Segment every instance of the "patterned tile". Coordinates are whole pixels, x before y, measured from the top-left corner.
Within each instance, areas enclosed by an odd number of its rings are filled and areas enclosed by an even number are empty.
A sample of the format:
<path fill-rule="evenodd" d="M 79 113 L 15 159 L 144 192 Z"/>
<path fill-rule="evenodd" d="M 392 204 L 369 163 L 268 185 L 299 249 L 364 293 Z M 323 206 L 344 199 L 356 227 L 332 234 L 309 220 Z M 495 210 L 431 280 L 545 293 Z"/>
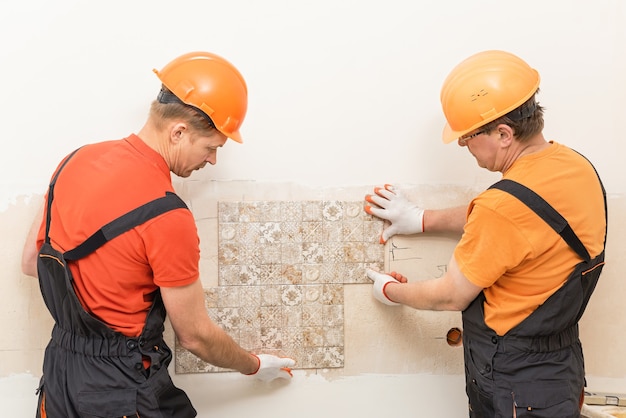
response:
<path fill-rule="evenodd" d="M 370 267 L 381 271 L 384 264 L 384 248 L 378 241 L 383 222 L 368 215 L 362 210 L 362 202 L 329 200 L 325 201 L 300 201 L 218 202 L 218 288 L 205 289 L 205 304 L 210 317 L 243 347 L 249 350 L 289 356 L 296 360 L 296 368 L 341 368 L 344 364 L 344 284 L 366 283 L 365 268 Z M 226 371 L 202 361 L 176 344 L 175 351 L 176 373 L 205 373 Z"/>

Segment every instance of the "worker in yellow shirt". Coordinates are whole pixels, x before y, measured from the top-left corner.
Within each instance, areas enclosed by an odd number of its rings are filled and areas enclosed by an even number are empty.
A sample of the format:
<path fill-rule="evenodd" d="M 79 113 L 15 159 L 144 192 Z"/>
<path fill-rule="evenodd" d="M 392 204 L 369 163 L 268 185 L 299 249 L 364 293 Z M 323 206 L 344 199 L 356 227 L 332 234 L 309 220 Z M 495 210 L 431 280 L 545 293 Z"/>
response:
<path fill-rule="evenodd" d="M 375 298 L 388 305 L 406 305 L 416 309 L 462 311 L 466 389 L 471 417 L 579 417 L 585 382 L 583 354 L 578 334 L 578 322 L 594 289 L 603 266 L 607 222 L 605 192 L 595 169 L 585 157 L 564 145 L 543 138 L 544 108 L 537 102 L 540 80 L 538 72 L 517 56 L 504 51 L 483 51 L 467 58 L 454 68 L 443 83 L 440 99 L 447 122 L 442 134 L 444 143 L 457 142 L 459 146 L 467 148 L 480 167 L 503 174 L 501 180 L 474 198 L 468 206 L 436 210 L 422 208 L 408 200 L 392 185 L 376 187 L 373 194 L 366 196 L 365 212 L 388 221 L 380 237 L 383 243 L 396 234 L 457 231 L 462 234 L 444 276 L 431 280 L 409 280 L 411 272 L 386 274 L 368 270 Z"/>

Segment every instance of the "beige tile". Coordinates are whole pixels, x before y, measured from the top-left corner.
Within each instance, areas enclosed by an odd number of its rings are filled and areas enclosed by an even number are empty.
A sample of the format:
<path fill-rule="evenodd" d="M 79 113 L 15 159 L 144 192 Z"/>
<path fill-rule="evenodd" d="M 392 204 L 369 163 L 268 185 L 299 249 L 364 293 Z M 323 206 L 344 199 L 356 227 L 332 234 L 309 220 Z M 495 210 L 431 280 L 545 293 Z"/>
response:
<path fill-rule="evenodd" d="M 197 220 L 196 222 L 198 233 L 200 240 L 200 253 L 201 257 L 206 258 L 216 257 L 218 254 L 217 238 L 218 234 L 218 225 L 216 217 L 211 219 L 207 219 Z"/>
<path fill-rule="evenodd" d="M 217 257 L 213 257 L 207 258 L 201 257 L 199 263 L 200 278 L 204 288 L 208 288 L 218 286 L 219 275 L 218 270 L 218 262 Z"/>
<path fill-rule="evenodd" d="M 188 202 L 195 219 L 198 220 L 210 218 L 215 218 L 217 214 L 217 187 L 218 187 L 216 182 L 207 181 L 189 180 L 184 183 L 185 186 L 182 190 L 181 198 Z"/>

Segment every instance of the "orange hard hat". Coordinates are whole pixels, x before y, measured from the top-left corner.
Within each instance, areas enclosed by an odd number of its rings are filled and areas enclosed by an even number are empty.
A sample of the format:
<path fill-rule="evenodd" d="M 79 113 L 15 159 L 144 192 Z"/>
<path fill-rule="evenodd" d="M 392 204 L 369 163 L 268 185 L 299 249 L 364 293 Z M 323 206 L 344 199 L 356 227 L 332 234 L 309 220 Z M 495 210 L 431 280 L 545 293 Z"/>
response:
<path fill-rule="evenodd" d="M 164 85 L 183 103 L 194 107 L 209 117 L 213 122 L 218 130 L 228 137 L 240 143 L 242 139 L 239 130 L 247 111 L 247 86 L 244 79 L 238 70 L 229 62 L 216 54 L 205 52 L 192 52 L 180 56 L 168 63 L 161 71 L 153 70 Z"/>
<path fill-rule="evenodd" d="M 507 52 L 496 50 L 491 50 L 478 53 L 464 60 L 453 69 L 444 81 L 440 96 L 441 103 L 447 123 L 444 128 L 442 138 L 444 143 L 449 143 L 478 128 L 512 111 L 524 103 L 534 95 L 538 89 L 540 80 L 538 72 L 517 56 Z"/>

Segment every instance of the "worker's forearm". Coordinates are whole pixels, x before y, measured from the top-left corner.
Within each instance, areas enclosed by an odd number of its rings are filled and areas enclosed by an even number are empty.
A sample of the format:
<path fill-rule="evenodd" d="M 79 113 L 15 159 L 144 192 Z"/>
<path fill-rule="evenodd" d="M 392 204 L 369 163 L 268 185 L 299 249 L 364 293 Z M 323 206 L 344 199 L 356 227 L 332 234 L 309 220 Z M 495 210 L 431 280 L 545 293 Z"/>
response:
<path fill-rule="evenodd" d="M 446 273 L 442 276 L 435 279 L 396 283 L 390 282 L 384 287 L 385 295 L 391 300 L 421 310 L 464 311 L 470 304 L 482 291 L 482 287 L 474 284 L 464 276 L 453 254 L 448 265 Z"/>
<path fill-rule="evenodd" d="M 38 252 L 33 248 L 24 249 L 24 252 L 21 265 L 21 269 L 23 274 L 34 278 L 38 277 L 36 257 Z M 25 252 L 28 251 L 28 254 Z"/>
<path fill-rule="evenodd" d="M 403 304 L 419 310 L 448 311 L 459 311 L 462 307 L 458 305 L 454 298 L 452 293 L 442 290 L 443 282 L 439 279 L 426 280 L 408 283 L 389 283 L 385 288 L 385 292 L 390 300 Z"/>
<path fill-rule="evenodd" d="M 467 210 L 467 206 L 460 206 L 452 208 L 431 210 L 425 210 L 424 217 L 424 232 L 441 232 L 462 233 L 466 220 Z"/>
<path fill-rule="evenodd" d="M 21 261 L 21 268 L 23 273 L 28 276 L 37 278 L 37 258 L 39 249 L 36 242 L 43 215 L 43 203 L 38 210 L 36 215 L 27 235 L 23 249 Z"/>
<path fill-rule="evenodd" d="M 200 331 L 196 337 L 185 340 L 179 338 L 179 342 L 182 346 L 201 359 L 215 366 L 239 371 L 243 374 L 250 374 L 256 372 L 259 366 L 259 362 L 256 357 L 241 347 L 224 331 L 218 326 L 212 322 L 203 326 L 203 330 Z"/>

